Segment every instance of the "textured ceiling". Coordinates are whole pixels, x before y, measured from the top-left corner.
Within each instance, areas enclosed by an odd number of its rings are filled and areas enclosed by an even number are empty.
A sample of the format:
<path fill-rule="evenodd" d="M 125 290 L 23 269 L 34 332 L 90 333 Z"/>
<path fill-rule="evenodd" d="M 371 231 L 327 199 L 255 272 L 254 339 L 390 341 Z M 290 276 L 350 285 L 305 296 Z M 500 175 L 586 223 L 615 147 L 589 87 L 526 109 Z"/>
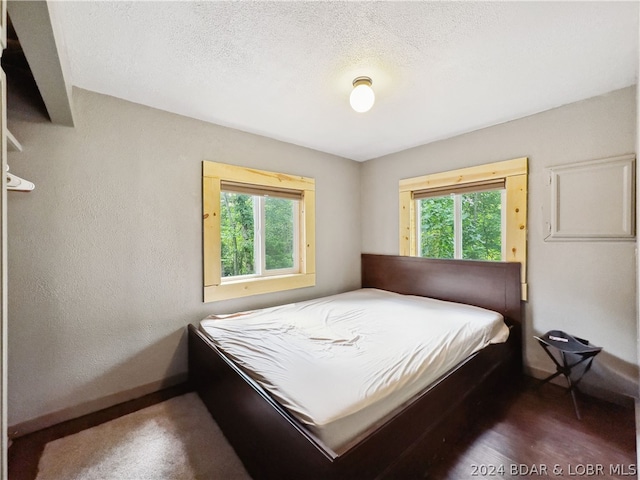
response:
<path fill-rule="evenodd" d="M 362 161 L 517 118 L 635 84 L 638 65 L 638 4 L 634 2 L 495 2 L 155 2 L 53 2 L 49 3 L 67 52 L 72 85 L 146 105 Z M 350 109 L 348 100 L 352 79 L 361 75 L 371 76 L 378 101 L 370 112 L 360 115 Z"/>

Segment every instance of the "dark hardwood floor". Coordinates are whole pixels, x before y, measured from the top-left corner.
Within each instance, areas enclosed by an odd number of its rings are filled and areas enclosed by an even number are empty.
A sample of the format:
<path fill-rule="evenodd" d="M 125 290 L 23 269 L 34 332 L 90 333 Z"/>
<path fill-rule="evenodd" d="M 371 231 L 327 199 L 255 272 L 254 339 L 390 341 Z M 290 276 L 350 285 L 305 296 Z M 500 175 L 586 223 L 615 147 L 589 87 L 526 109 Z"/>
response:
<path fill-rule="evenodd" d="M 442 459 L 430 469 L 428 478 L 438 480 L 462 480 L 478 478 L 499 479 L 569 478 L 625 479 L 636 478 L 635 414 L 632 407 L 624 407 L 600 401 L 583 395 L 578 396 L 583 420 L 576 419 L 570 397 L 563 388 L 548 384 L 538 388 L 538 384 L 531 380 L 525 380 L 514 389 L 514 393 L 501 401 L 499 405 L 484 412 L 462 440 L 450 449 Z M 188 385 L 182 385 L 123 404 L 16 439 L 9 451 L 9 480 L 32 480 L 36 477 L 39 458 L 47 442 L 91 427 L 188 391 Z"/>
<path fill-rule="evenodd" d="M 480 478 L 499 479 L 566 478 L 628 479 L 637 477 L 635 413 L 633 406 L 624 407 L 579 394 L 578 402 L 582 419 L 578 420 L 575 415 L 571 398 L 566 389 L 550 384 L 540 386 L 539 382 L 527 377 L 511 396 L 502 401 L 500 405 L 478 421 L 461 441 L 453 448 L 429 471 L 429 478 L 440 480 L 454 480 Z"/>

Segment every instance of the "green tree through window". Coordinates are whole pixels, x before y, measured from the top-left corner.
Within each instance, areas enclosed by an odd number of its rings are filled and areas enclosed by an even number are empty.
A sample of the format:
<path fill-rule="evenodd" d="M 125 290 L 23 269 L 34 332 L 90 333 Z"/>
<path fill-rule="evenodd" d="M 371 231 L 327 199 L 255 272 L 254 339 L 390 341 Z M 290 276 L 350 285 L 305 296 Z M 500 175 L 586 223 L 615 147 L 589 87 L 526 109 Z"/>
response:
<path fill-rule="evenodd" d="M 502 213 L 501 190 L 490 191 L 461 194 L 462 224 L 462 259 L 468 259 L 500 261 L 502 257 Z"/>
<path fill-rule="evenodd" d="M 454 258 L 454 200 L 452 195 L 427 198 L 420 201 L 420 256 L 432 258 Z"/>
<path fill-rule="evenodd" d="M 434 258 L 455 258 L 500 261 L 502 257 L 503 230 L 502 225 L 502 190 L 487 191 L 464 193 L 418 199 L 418 223 L 419 227 L 418 248 L 420 256 Z"/>
<path fill-rule="evenodd" d="M 297 234 L 297 200 L 267 196 L 262 196 L 222 191 L 221 196 L 221 253 L 222 277 L 230 277 L 248 275 L 263 274 L 273 270 L 293 269 L 297 266 L 295 261 Z"/>
<path fill-rule="evenodd" d="M 249 195 L 227 192 L 221 192 L 221 250 L 222 272 L 223 277 L 255 274 L 254 255 L 255 236 L 254 219 L 254 203 L 253 196 Z"/>
<path fill-rule="evenodd" d="M 280 198 L 269 197 L 265 199 L 265 262 L 267 270 L 272 270 L 290 268 L 294 267 L 295 210 L 293 200 Z"/>

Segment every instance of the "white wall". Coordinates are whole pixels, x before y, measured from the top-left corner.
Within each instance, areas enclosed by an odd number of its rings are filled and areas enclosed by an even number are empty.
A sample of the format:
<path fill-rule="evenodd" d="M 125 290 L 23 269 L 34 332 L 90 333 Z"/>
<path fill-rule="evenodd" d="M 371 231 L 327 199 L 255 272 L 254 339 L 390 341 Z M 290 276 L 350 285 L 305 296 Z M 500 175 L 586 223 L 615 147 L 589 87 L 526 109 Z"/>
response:
<path fill-rule="evenodd" d="M 560 329 L 588 339 L 605 349 L 594 364 L 594 372 L 585 377 L 593 385 L 627 395 L 637 395 L 636 290 L 635 242 L 547 242 L 543 223 L 548 212 L 550 191 L 545 185 L 544 168 L 635 152 L 636 112 L 635 87 L 625 89 L 496 126 L 408 150 L 367 162 L 362 168 L 362 250 L 367 253 L 398 254 L 398 180 L 405 178 L 525 156 L 529 157 L 528 275 L 529 299 L 525 308 L 525 362 L 530 373 L 540 375 L 554 368 L 532 336 L 553 329 Z"/>
<path fill-rule="evenodd" d="M 76 128 L 55 126 L 27 111 L 10 111 L 9 128 L 25 147 L 23 152 L 9 155 L 11 171 L 37 184 L 33 193 L 9 192 L 9 426 L 155 382 L 172 382 L 186 374 L 186 325 L 214 312 L 226 312 L 321 296 L 360 287 L 360 164 L 315 151 L 137 105 L 122 100 L 76 89 L 74 93 Z M 205 159 L 316 178 L 317 287 L 211 304 L 202 304 L 201 161 Z"/>

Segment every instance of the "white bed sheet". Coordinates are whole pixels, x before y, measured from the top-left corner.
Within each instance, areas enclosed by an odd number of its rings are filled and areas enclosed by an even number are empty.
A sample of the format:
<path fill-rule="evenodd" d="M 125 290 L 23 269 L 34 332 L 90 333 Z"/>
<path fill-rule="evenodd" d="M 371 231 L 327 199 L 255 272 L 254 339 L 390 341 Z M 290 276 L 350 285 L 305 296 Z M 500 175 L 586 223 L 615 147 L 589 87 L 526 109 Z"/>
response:
<path fill-rule="evenodd" d="M 211 316 L 201 321 L 200 329 L 236 363 L 313 432 L 324 445 L 339 455 L 355 443 L 358 437 L 470 355 L 491 343 L 505 342 L 510 332 L 499 313 L 472 306 L 372 289 L 362 289 L 324 298 L 225 316 Z"/>

